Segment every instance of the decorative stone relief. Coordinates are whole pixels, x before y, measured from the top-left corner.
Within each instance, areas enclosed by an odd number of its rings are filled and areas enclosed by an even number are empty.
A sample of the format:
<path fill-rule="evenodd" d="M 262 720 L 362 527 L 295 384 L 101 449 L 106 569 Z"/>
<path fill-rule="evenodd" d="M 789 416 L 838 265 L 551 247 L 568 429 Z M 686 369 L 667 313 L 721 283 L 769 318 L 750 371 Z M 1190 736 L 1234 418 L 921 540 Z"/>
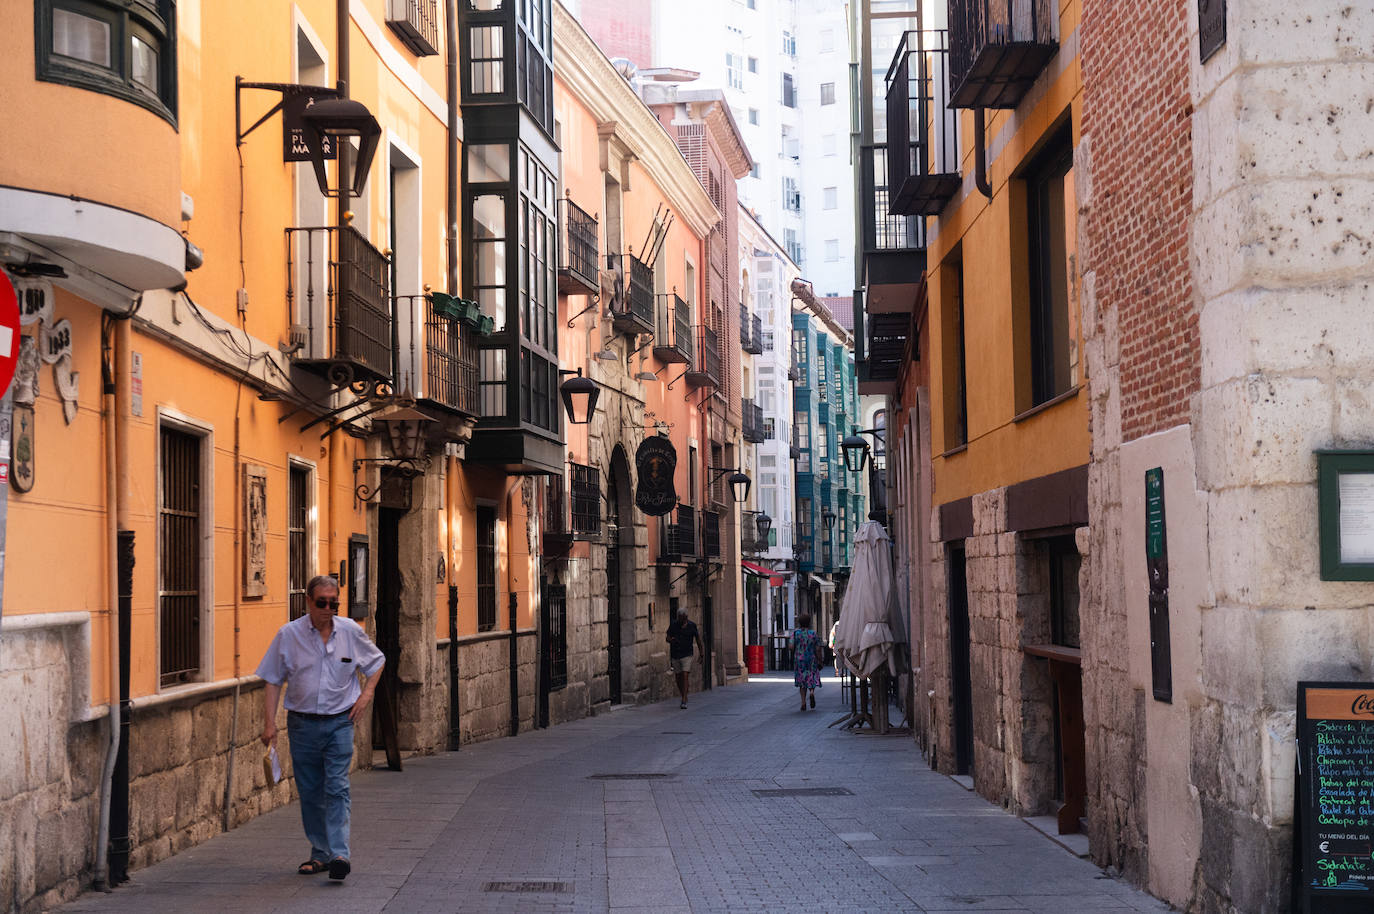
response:
<path fill-rule="evenodd" d="M 264 597 L 267 590 L 266 573 L 267 503 L 267 472 L 264 467 L 249 464 L 244 466 L 244 515 L 245 521 L 243 597 L 248 598 Z"/>

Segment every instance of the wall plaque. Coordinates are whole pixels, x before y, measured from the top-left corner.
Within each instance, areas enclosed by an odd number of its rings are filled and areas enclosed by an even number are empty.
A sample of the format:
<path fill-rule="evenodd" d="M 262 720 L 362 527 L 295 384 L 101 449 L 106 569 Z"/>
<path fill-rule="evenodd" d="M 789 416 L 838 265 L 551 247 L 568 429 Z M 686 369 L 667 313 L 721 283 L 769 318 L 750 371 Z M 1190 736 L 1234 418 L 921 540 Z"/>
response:
<path fill-rule="evenodd" d="M 1198 0 L 1200 59 L 1204 63 L 1224 45 L 1226 40 L 1226 13 L 1225 0 Z"/>
<path fill-rule="evenodd" d="M 1169 580 L 1164 484 L 1162 467 L 1145 471 L 1145 531 L 1153 695 L 1156 700 L 1168 702 L 1172 701 L 1172 683 L 1169 602 L 1168 596 Z"/>
<path fill-rule="evenodd" d="M 244 516 L 245 520 L 243 582 L 243 597 L 248 598 L 259 598 L 265 596 L 267 591 L 266 573 L 267 505 L 267 472 L 264 467 L 249 464 L 244 466 Z"/>

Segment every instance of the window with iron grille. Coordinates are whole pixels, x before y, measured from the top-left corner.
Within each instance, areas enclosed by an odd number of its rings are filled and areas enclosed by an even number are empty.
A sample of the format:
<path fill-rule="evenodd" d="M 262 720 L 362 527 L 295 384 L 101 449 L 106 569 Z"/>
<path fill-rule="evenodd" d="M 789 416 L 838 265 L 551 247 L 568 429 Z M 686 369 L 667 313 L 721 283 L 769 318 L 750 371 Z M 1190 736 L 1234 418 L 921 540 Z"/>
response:
<path fill-rule="evenodd" d="M 600 502 L 600 473 L 598 468 L 575 463 L 571 465 L 572 475 L 572 520 L 574 533 L 599 534 L 601 527 Z"/>
<path fill-rule="evenodd" d="M 202 437 L 165 426 L 160 433 L 159 551 L 159 601 L 160 685 L 165 687 L 196 680 L 201 666 L 200 651 L 201 595 L 200 590 L 201 540 L 202 536 L 201 459 Z"/>
<path fill-rule="evenodd" d="M 497 517 L 495 508 L 479 506 L 476 511 L 477 536 L 476 541 L 478 600 L 478 632 L 492 631 L 496 626 L 497 608 L 496 564 L 496 529 Z"/>
<path fill-rule="evenodd" d="M 549 629 L 545 643 L 549 656 L 550 689 L 557 690 L 566 687 L 568 675 L 567 650 L 567 615 L 566 586 L 559 584 L 545 584 L 544 597 L 548 610 Z"/>
<path fill-rule="evenodd" d="M 288 599 L 289 617 L 293 620 L 306 614 L 306 598 L 305 587 L 310 577 L 309 570 L 307 531 L 308 527 L 310 470 L 306 467 L 291 465 L 289 469 L 289 497 L 287 527 L 288 547 Z"/>

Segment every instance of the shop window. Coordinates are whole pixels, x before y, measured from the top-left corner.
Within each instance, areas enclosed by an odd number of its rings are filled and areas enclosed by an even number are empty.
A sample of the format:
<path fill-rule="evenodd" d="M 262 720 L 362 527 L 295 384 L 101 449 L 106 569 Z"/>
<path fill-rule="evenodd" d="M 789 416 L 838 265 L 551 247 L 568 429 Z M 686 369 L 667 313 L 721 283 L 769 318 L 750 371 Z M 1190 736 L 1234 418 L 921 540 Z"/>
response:
<path fill-rule="evenodd" d="M 1076 263 L 1076 208 L 1071 127 L 1065 125 L 1025 174 L 1030 286 L 1030 389 L 1032 406 L 1044 403 L 1073 389 L 1079 382 L 1079 338 Z"/>
<path fill-rule="evenodd" d="M 59 83 L 112 95 L 149 109 L 175 125 L 177 120 L 175 4 L 170 0 L 35 0 L 37 79 Z"/>

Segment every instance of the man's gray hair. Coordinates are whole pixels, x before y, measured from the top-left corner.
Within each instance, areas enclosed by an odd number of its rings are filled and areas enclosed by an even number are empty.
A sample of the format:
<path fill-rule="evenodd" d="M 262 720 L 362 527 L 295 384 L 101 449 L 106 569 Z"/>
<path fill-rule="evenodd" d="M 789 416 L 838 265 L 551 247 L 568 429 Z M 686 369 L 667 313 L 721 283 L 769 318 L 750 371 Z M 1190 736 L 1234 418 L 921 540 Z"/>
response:
<path fill-rule="evenodd" d="M 679 617 L 686 618 L 688 615 L 688 609 L 680 607 L 677 611 L 677 616 Z"/>
<path fill-rule="evenodd" d="M 316 590 L 322 587 L 328 587 L 333 589 L 337 592 L 341 590 L 337 578 L 331 575 L 318 575 L 309 580 L 306 586 L 306 593 L 307 597 L 313 598 Z"/>

